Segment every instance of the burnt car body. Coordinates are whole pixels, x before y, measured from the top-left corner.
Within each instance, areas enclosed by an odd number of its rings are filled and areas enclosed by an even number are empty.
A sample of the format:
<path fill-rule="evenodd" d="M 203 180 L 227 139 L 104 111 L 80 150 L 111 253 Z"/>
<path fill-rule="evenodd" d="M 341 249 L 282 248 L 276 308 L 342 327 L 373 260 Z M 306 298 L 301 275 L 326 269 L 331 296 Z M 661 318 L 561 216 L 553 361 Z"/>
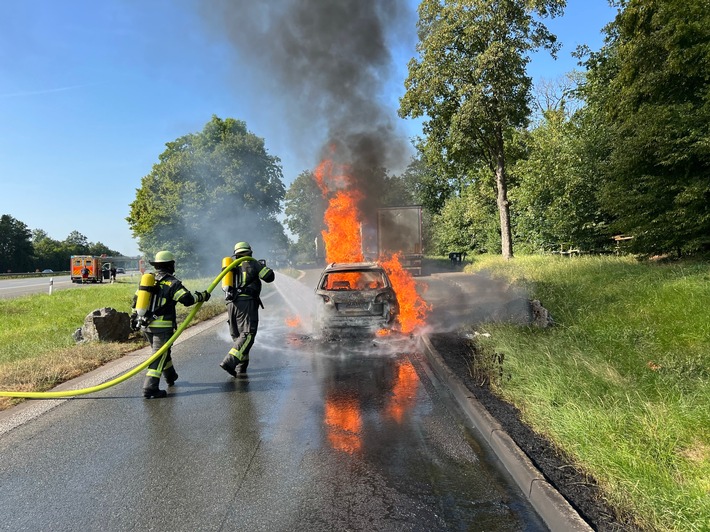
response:
<path fill-rule="evenodd" d="M 331 263 L 322 271 L 316 290 L 315 326 L 317 331 L 323 334 L 373 332 L 383 328 L 391 328 L 400 312 L 396 296 L 387 273 L 378 263 L 360 263 Z"/>

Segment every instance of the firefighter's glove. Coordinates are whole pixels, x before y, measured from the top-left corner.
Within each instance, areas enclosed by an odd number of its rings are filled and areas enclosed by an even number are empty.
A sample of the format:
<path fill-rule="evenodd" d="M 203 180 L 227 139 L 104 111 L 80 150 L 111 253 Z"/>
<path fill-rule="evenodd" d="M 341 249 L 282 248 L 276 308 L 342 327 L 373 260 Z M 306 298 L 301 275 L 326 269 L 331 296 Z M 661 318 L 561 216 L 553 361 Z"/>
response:
<path fill-rule="evenodd" d="M 136 331 L 140 330 L 141 325 L 141 321 L 140 318 L 137 313 L 133 312 L 130 316 L 130 327 L 132 331 Z"/>
<path fill-rule="evenodd" d="M 200 292 L 195 292 L 195 298 L 197 302 L 207 302 L 210 298 L 211 295 L 207 290 Z"/>
<path fill-rule="evenodd" d="M 225 300 L 228 301 L 234 301 L 237 297 L 239 294 L 243 293 L 243 289 L 241 288 L 237 288 L 229 286 L 225 291 Z"/>

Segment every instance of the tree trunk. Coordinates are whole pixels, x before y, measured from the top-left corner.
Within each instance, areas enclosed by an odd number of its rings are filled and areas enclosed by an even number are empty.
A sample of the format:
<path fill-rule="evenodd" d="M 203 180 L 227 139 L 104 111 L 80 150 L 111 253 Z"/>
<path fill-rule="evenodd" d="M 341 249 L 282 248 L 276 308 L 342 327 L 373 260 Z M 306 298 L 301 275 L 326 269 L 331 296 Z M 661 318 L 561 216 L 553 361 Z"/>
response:
<path fill-rule="evenodd" d="M 513 253 L 510 222 L 509 203 L 507 199 L 507 186 L 505 168 L 504 146 L 502 132 L 498 132 L 496 142 L 496 166 L 495 170 L 497 190 L 497 203 L 499 214 L 500 222 L 502 253 L 503 258 L 507 260 L 513 258 Z"/>

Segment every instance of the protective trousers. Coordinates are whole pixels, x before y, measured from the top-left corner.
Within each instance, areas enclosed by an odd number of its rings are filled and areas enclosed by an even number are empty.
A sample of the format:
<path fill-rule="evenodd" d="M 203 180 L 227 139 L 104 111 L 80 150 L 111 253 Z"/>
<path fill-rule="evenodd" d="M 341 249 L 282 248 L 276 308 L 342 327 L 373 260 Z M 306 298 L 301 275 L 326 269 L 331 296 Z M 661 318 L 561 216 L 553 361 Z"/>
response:
<path fill-rule="evenodd" d="M 238 367 L 245 370 L 249 360 L 249 353 L 254 341 L 258 328 L 258 300 L 250 298 L 237 298 L 237 301 L 229 302 L 227 306 L 229 329 L 233 342 L 233 346 L 230 350 L 228 356 L 232 360 L 224 360 L 231 368 Z"/>
<path fill-rule="evenodd" d="M 157 385 L 162 374 L 164 373 L 168 385 L 172 385 L 177 379 L 177 374 L 173 366 L 171 355 L 171 349 L 169 348 L 159 357 L 150 364 L 146 373 L 147 378 L 158 379 L 153 381 Z M 166 344 L 174 332 L 171 328 L 165 328 L 165 330 L 157 332 L 149 331 L 145 331 L 145 336 L 151 346 L 153 355 Z"/>

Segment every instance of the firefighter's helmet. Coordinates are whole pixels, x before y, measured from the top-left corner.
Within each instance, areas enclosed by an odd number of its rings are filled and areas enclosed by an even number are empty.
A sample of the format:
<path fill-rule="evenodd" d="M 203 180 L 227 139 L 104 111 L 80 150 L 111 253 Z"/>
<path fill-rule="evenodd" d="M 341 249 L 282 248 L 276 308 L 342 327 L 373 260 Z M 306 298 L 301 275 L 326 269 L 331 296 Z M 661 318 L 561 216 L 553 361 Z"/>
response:
<path fill-rule="evenodd" d="M 156 266 L 160 264 L 174 263 L 175 261 L 174 255 L 169 251 L 162 250 L 156 253 L 154 261 L 150 261 L 150 265 Z"/>
<path fill-rule="evenodd" d="M 246 242 L 242 241 L 235 244 L 234 251 L 234 256 L 251 256 L 252 252 L 251 246 Z"/>

